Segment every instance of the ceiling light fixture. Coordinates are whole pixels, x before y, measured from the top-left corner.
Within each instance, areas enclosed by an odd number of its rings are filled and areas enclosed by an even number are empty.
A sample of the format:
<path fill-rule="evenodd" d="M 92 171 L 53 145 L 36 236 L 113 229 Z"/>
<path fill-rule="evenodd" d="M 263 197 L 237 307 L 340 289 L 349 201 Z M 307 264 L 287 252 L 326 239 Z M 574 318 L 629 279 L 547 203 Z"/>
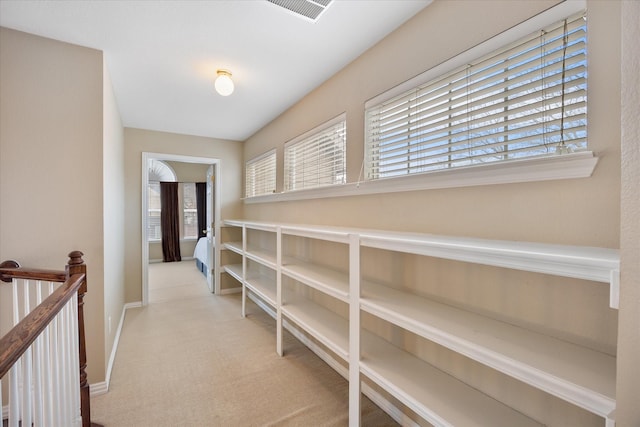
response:
<path fill-rule="evenodd" d="M 234 84 L 231 78 L 232 74 L 227 70 L 217 70 L 217 77 L 215 81 L 215 88 L 218 93 L 223 96 L 228 96 L 233 93 L 234 89 Z"/>

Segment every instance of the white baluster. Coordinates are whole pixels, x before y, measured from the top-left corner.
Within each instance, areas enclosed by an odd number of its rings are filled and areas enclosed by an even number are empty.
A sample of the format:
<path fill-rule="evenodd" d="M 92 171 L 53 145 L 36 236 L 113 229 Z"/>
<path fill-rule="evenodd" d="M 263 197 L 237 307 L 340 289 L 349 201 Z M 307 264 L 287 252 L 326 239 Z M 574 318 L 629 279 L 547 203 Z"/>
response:
<path fill-rule="evenodd" d="M 43 333 L 36 340 L 34 344 L 33 355 L 33 367 L 34 383 L 33 401 L 34 413 L 33 420 L 35 426 L 42 426 L 44 423 L 43 398 L 43 375 L 42 371 L 43 349 Z M 42 303 L 42 281 L 36 281 L 36 306 Z"/>
<path fill-rule="evenodd" d="M 29 426 L 44 427 L 56 427 L 61 426 L 78 427 L 82 425 L 80 397 L 79 348 L 77 294 L 74 294 L 52 321 L 11 368 L 7 377 L 8 383 L 9 413 L 7 423 L 9 427 Z M 16 325 L 35 307 L 41 304 L 60 285 L 49 282 L 35 281 L 35 293 L 29 288 L 34 284 L 27 280 L 14 279 L 12 283 L 13 324 Z M 2 401 L 1 384 L 0 382 L 0 407 Z"/>
<path fill-rule="evenodd" d="M 20 404 L 19 391 L 18 387 L 21 364 L 19 359 L 12 367 L 9 372 L 9 410 L 8 427 L 18 427 L 20 415 Z M 13 326 L 17 325 L 19 321 L 18 286 L 18 279 L 13 279 L 12 284 L 13 319 Z"/>
<path fill-rule="evenodd" d="M 64 425 L 69 427 L 70 423 L 68 409 L 68 379 L 69 373 L 67 367 L 68 354 L 67 347 L 66 315 L 64 307 L 59 313 L 58 317 L 59 321 L 58 325 L 59 331 L 59 349 L 60 355 L 59 362 L 60 376 L 61 374 L 60 383 L 60 394 L 61 400 L 60 405 L 61 417 Z"/>
<path fill-rule="evenodd" d="M 60 396 L 63 391 L 60 386 L 61 380 L 60 364 L 59 361 L 60 357 L 59 334 L 58 329 L 59 317 L 55 316 L 51 323 L 51 336 L 50 341 L 51 345 L 50 356 L 51 359 L 50 364 L 50 368 L 52 372 L 52 403 L 53 411 L 52 424 L 56 426 L 59 425 L 64 425 L 61 417 L 60 404 L 61 406 Z"/>
<path fill-rule="evenodd" d="M 72 353 L 72 372 L 74 372 L 72 384 L 75 420 L 76 420 L 75 425 L 78 427 L 82 426 L 81 407 L 80 385 L 79 358 L 79 335 L 78 312 L 78 296 L 75 292 L 71 301 L 71 320 L 72 324 L 71 329 L 73 333 L 71 355 Z"/>
<path fill-rule="evenodd" d="M 73 426 L 73 413 L 71 409 L 73 404 L 72 397 L 73 394 L 71 381 L 73 374 L 70 365 L 72 360 L 71 349 L 71 340 L 69 303 L 67 303 L 61 311 L 63 328 L 63 341 L 64 353 L 65 355 L 63 359 L 64 371 L 64 393 L 65 399 L 64 406 L 66 425 Z"/>
<path fill-rule="evenodd" d="M 23 379 L 21 384 L 22 388 L 22 399 L 21 418 L 23 426 L 32 426 L 32 392 L 31 388 L 32 380 L 32 346 L 30 346 L 25 351 L 22 357 L 23 363 Z M 23 280 L 23 314 L 22 318 L 26 317 L 30 311 L 30 293 L 29 289 L 30 285 L 30 280 Z"/>
<path fill-rule="evenodd" d="M 51 323 L 45 329 L 42 336 L 43 340 L 43 358 L 41 362 L 43 373 L 43 400 L 44 418 L 47 422 L 47 426 L 54 426 L 53 422 L 54 418 L 53 411 L 53 372 L 51 366 L 51 343 L 50 339 L 51 329 Z M 53 283 L 49 282 L 48 285 L 48 289 L 45 288 L 47 298 L 52 293 Z"/>

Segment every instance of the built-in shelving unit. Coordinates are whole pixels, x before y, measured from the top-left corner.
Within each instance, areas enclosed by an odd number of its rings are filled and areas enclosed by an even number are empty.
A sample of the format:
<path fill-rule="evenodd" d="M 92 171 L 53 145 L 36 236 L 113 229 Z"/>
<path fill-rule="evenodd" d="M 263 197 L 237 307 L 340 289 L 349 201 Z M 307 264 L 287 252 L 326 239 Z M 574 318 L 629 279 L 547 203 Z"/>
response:
<path fill-rule="evenodd" d="M 242 228 L 242 242 L 223 242 L 224 248 L 242 255 L 242 263 L 223 266 L 226 272 L 241 283 L 243 290 L 243 315 L 247 295 L 252 294 L 273 308 L 277 323 L 276 351 L 282 355 L 282 322 L 295 325 L 348 365 L 350 385 L 350 426 L 359 425 L 359 394 L 371 388 L 361 386 L 364 379 L 376 384 L 424 420 L 438 426 L 533 426 L 541 423 L 431 364 L 402 347 L 364 329 L 360 318 L 364 314 L 457 354 L 603 418 L 608 427 L 614 426 L 616 361 L 614 356 L 546 334 L 421 295 L 402 283 L 378 283 L 361 278 L 361 251 L 370 248 L 401 256 L 428 257 L 604 283 L 609 286 L 609 307 L 618 307 L 619 255 L 617 250 L 521 242 L 513 242 L 331 227 L 284 224 L 228 219 L 224 225 Z"/>
<path fill-rule="evenodd" d="M 542 425 L 499 402 L 412 355 L 371 334 L 363 334 L 360 367 L 361 372 L 381 387 L 397 398 L 428 422 L 437 426 L 460 426 L 525 427 Z"/>

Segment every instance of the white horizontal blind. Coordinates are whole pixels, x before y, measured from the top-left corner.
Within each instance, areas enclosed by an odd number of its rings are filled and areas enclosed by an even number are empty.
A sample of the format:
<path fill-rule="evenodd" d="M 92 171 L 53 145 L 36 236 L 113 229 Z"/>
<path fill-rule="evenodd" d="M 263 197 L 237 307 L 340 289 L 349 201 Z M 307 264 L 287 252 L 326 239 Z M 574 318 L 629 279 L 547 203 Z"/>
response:
<path fill-rule="evenodd" d="M 274 149 L 264 154 L 246 162 L 245 169 L 245 197 L 251 197 L 266 194 L 270 194 L 275 193 L 276 187 L 276 153 Z"/>
<path fill-rule="evenodd" d="M 330 185 L 343 184 L 346 180 L 346 121 L 343 115 L 326 123 L 315 130 L 285 144 L 285 191 L 315 188 Z"/>
<path fill-rule="evenodd" d="M 147 232 L 147 238 L 151 241 L 158 241 L 162 239 L 161 228 L 161 208 L 160 185 L 159 181 L 150 181 L 148 185 L 148 209 Z"/>
<path fill-rule="evenodd" d="M 179 190 L 181 198 L 182 210 L 182 220 L 180 224 L 180 234 L 182 239 L 198 239 L 197 207 L 196 184 L 192 182 L 179 183 Z"/>
<path fill-rule="evenodd" d="M 367 179 L 375 179 L 530 157 L 552 153 L 562 153 L 587 148 L 587 92 L 586 15 L 582 13 L 542 30 L 506 47 L 401 95 L 366 109 L 365 152 Z"/>

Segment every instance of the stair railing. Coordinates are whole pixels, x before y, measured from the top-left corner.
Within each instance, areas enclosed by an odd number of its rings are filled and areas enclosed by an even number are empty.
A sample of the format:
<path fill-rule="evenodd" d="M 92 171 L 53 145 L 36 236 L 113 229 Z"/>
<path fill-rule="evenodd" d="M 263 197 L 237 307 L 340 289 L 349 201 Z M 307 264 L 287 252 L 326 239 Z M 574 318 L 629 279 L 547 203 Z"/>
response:
<path fill-rule="evenodd" d="M 0 295 L 11 294 L 11 302 L 0 300 L 0 306 L 5 313 L 10 306 L 13 328 L 0 338 L 0 402 L 2 402 L 2 381 L 9 382 L 4 386 L 8 391 L 8 414 L 4 414 L 8 427 L 29 426 L 54 426 L 91 427 L 89 392 L 86 371 L 86 354 L 83 307 L 85 294 L 87 290 L 86 267 L 82 258 L 82 252 L 74 251 L 69 254 L 69 261 L 64 271 L 21 268 L 16 261 L 6 261 L 0 264 L 0 280 L 11 283 L 11 291 Z"/>

